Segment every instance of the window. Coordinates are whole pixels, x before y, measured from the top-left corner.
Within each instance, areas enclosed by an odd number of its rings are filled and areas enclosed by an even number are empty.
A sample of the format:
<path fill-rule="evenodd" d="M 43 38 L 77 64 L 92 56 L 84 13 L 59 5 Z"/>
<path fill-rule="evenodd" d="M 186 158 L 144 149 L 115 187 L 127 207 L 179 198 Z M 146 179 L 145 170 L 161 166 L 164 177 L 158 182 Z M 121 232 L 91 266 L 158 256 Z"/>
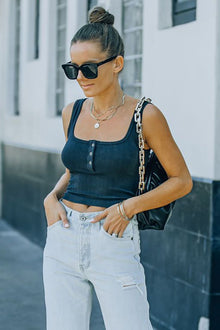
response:
<path fill-rule="evenodd" d="M 88 11 L 93 7 L 97 5 L 97 0 L 88 0 Z"/>
<path fill-rule="evenodd" d="M 35 38 L 34 43 L 35 47 L 34 52 L 34 57 L 36 60 L 39 56 L 39 26 L 40 10 L 40 0 L 35 0 Z"/>
<path fill-rule="evenodd" d="M 126 93 L 134 97 L 141 97 L 142 71 L 142 45 L 143 23 L 143 0 L 123 0 L 122 3 L 123 6 L 122 11 L 123 15 L 122 20 L 122 24 L 123 38 L 125 46 L 125 64 L 124 68 L 122 72 L 121 82 L 121 86 Z"/>
<path fill-rule="evenodd" d="M 56 14 L 57 18 L 56 31 L 56 113 L 57 115 L 61 115 L 63 106 L 64 106 L 64 76 L 61 65 L 65 62 L 66 39 L 66 13 L 67 7 L 66 0 L 57 0 Z"/>
<path fill-rule="evenodd" d="M 15 115 L 19 115 L 19 86 L 20 66 L 20 0 L 16 0 L 15 3 L 15 41 L 14 46 L 15 44 L 14 51 L 14 113 Z"/>
<path fill-rule="evenodd" d="M 172 14 L 173 20 L 173 26 L 182 24 L 190 22 L 196 20 L 196 0 L 173 0 L 173 16 Z"/>
<path fill-rule="evenodd" d="M 40 10 L 40 0 L 29 0 L 28 4 L 29 6 L 29 17 L 28 42 L 28 59 L 30 60 L 34 60 L 39 58 L 39 30 Z"/>

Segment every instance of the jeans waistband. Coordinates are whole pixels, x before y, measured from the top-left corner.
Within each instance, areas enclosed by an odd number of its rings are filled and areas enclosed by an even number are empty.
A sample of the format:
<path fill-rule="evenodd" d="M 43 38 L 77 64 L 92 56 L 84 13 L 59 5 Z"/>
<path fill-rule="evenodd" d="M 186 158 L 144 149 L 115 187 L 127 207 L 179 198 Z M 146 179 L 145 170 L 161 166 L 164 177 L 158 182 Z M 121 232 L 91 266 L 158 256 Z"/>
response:
<path fill-rule="evenodd" d="M 71 208 L 67 206 L 62 202 L 62 198 L 58 200 L 63 205 L 67 212 L 67 215 L 70 217 L 76 217 L 83 221 L 87 220 L 91 220 L 98 214 L 102 212 L 103 212 L 103 210 L 99 211 L 87 212 L 80 212 Z"/>

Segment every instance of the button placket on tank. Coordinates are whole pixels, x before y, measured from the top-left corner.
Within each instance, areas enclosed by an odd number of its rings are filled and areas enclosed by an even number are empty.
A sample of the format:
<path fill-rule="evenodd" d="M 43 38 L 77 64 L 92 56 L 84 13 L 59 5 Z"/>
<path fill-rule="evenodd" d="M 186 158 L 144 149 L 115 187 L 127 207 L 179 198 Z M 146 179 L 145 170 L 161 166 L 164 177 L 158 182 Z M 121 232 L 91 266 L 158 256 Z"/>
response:
<path fill-rule="evenodd" d="M 88 170 L 93 171 L 94 171 L 94 157 L 95 143 L 94 141 L 90 141 L 88 149 L 87 162 L 87 166 Z"/>

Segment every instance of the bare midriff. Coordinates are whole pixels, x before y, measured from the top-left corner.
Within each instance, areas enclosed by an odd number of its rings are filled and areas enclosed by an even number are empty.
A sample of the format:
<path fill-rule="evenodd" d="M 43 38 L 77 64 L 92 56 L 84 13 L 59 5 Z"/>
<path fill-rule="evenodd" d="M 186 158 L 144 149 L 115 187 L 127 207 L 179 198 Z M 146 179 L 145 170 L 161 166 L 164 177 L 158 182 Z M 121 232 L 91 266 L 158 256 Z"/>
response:
<path fill-rule="evenodd" d="M 79 212 L 94 212 L 101 211 L 105 209 L 105 207 L 102 207 L 89 205 L 78 203 L 72 202 L 65 199 L 62 199 L 62 202 L 67 206 L 70 208 Z"/>

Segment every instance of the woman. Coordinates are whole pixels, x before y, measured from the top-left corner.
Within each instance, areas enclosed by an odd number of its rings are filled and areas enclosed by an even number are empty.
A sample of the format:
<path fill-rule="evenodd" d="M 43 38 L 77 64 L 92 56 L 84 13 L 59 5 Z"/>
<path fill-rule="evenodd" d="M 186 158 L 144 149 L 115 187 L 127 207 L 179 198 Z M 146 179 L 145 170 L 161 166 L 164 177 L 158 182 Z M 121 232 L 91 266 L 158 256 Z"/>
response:
<path fill-rule="evenodd" d="M 48 224 L 47 231 L 47 240 L 44 250 L 43 273 L 48 330 L 88 329 L 92 304 L 92 287 L 94 287 L 101 309 L 106 329 L 117 330 L 143 330 L 152 329 L 150 321 L 144 270 L 140 260 L 140 239 L 136 214 L 144 210 L 160 207 L 189 193 L 192 188 L 192 180 L 184 160 L 171 134 L 167 123 L 161 111 L 154 104 L 147 104 L 142 111 L 142 125 L 146 151 L 152 147 L 170 178 L 157 188 L 140 196 L 135 196 L 138 184 L 139 151 L 137 134 L 133 116 L 138 100 L 123 93 L 118 80 L 118 76 L 124 66 L 124 50 L 123 41 L 113 26 L 114 16 L 97 6 L 90 13 L 89 24 L 84 25 L 72 38 L 70 50 L 71 62 L 62 66 L 68 78 L 77 80 L 86 97 L 64 107 L 62 117 L 66 142 L 61 155 L 66 171 L 53 189 L 43 201 Z M 122 209 L 118 206 L 121 201 Z"/>

